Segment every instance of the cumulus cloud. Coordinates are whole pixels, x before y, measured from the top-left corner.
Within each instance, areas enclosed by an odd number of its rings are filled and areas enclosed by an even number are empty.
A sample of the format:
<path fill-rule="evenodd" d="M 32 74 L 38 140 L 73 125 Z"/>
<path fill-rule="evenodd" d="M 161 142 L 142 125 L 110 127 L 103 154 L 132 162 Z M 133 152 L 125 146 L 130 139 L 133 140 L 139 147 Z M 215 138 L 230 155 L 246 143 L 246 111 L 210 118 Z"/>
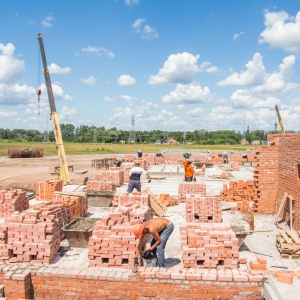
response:
<path fill-rule="evenodd" d="M 139 0 L 124 0 L 124 4 L 128 6 L 138 5 L 139 4 Z"/>
<path fill-rule="evenodd" d="M 53 27 L 53 22 L 56 20 L 51 16 L 46 16 L 41 22 L 42 27 L 45 28 L 49 28 Z"/>
<path fill-rule="evenodd" d="M 104 102 L 112 102 L 113 100 L 111 97 L 105 96 L 103 99 Z"/>
<path fill-rule="evenodd" d="M 270 44 L 271 47 L 276 48 L 280 48 L 287 51 L 294 52 L 300 52 L 300 10 L 297 14 L 296 17 L 292 16 L 283 11 L 275 12 L 264 11 L 264 16 L 265 20 L 264 21 L 265 28 L 263 32 L 261 32 L 259 42 L 264 43 Z"/>
<path fill-rule="evenodd" d="M 209 101 L 211 97 L 211 93 L 208 87 L 200 88 L 202 87 L 194 83 L 193 83 L 185 85 L 183 84 L 178 84 L 175 89 L 174 91 L 167 95 L 163 96 L 162 101 L 164 103 L 187 103 L 185 104 L 200 103 L 207 102 Z"/>
<path fill-rule="evenodd" d="M 53 74 L 67 74 L 71 72 L 71 69 L 68 67 L 66 67 L 62 68 L 54 63 L 53 63 L 48 66 L 48 68 L 49 72 Z"/>
<path fill-rule="evenodd" d="M 0 111 L 0 117 L 10 117 L 18 115 L 17 114 L 17 112 L 2 111 Z"/>
<path fill-rule="evenodd" d="M 192 82 L 194 75 L 200 72 L 200 68 L 198 67 L 197 62 L 200 56 L 198 55 L 195 56 L 186 52 L 182 52 L 184 53 L 179 53 L 170 55 L 167 60 L 164 64 L 163 68 L 159 69 L 158 74 L 156 75 L 151 75 L 149 79 L 148 83 L 154 85 L 152 84 L 175 83 L 184 83 L 186 84 Z"/>
<path fill-rule="evenodd" d="M 206 61 L 202 63 L 199 68 L 200 72 L 205 72 L 209 74 L 223 75 L 224 73 L 224 71 L 215 66 L 212 66 L 212 64 L 210 62 Z"/>
<path fill-rule="evenodd" d="M 232 103 L 233 107 L 238 108 L 248 108 L 254 106 L 258 101 L 259 103 L 259 99 L 254 96 L 249 90 L 243 90 L 239 89 L 232 94 L 230 98 Z"/>
<path fill-rule="evenodd" d="M 74 108 L 68 108 L 67 106 L 63 106 L 61 112 L 59 116 L 61 120 L 64 120 L 69 119 L 77 113 L 77 112 L 76 108 L 72 107 Z"/>
<path fill-rule="evenodd" d="M 65 94 L 65 93 L 62 87 L 59 82 L 54 82 L 53 84 L 52 82 L 52 87 L 54 98 L 60 100 L 68 100 L 66 101 L 72 100 L 72 96 Z M 47 89 L 45 84 L 41 84 L 40 88 L 42 92 L 41 99 L 49 101 L 48 100 L 47 93 Z"/>
<path fill-rule="evenodd" d="M 188 111 L 187 110 L 187 115 L 191 117 L 192 118 L 199 118 L 204 112 L 205 111 L 201 108 L 197 107 L 193 109 L 192 109 Z"/>
<path fill-rule="evenodd" d="M 240 73 L 236 72 L 231 75 L 224 80 L 218 82 L 217 85 L 220 86 L 224 87 L 229 86 L 251 86 L 261 84 L 263 83 L 266 74 L 265 72 L 265 68 L 262 61 L 262 57 L 260 53 L 255 53 L 253 57 L 253 60 L 248 62 L 246 65 L 246 71 Z"/>
<path fill-rule="evenodd" d="M 136 84 L 136 80 L 132 77 L 129 75 L 121 75 L 118 79 L 117 81 L 118 85 L 123 86 L 130 86 Z"/>
<path fill-rule="evenodd" d="M 110 58 L 114 58 L 115 54 L 113 52 L 101 47 L 97 47 L 87 46 L 86 48 L 82 48 L 82 51 L 87 54 L 92 53 L 92 54 L 96 54 L 98 56 L 106 56 Z"/>
<path fill-rule="evenodd" d="M 233 39 L 234 41 L 240 38 L 244 33 L 242 30 L 241 32 L 237 33 L 236 32 L 233 36 Z"/>
<path fill-rule="evenodd" d="M 87 85 L 94 85 L 96 83 L 97 79 L 93 76 L 89 76 L 89 77 L 82 79 L 80 79 L 81 82 Z"/>
<path fill-rule="evenodd" d="M 132 25 L 133 32 L 137 34 L 142 38 L 140 39 L 152 40 L 150 39 L 158 38 L 158 34 L 156 30 L 149 25 L 147 24 L 143 25 L 143 24 L 146 20 L 142 18 L 139 18 L 135 20 Z"/>

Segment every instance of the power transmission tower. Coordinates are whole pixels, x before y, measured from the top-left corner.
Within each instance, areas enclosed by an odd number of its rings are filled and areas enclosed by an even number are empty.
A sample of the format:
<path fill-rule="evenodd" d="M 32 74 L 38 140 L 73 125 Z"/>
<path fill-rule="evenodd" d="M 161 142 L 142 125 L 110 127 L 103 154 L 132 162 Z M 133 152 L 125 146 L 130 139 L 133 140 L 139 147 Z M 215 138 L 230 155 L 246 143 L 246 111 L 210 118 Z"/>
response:
<path fill-rule="evenodd" d="M 44 136 L 43 143 L 48 143 L 49 141 L 48 126 L 48 121 L 49 123 L 48 117 L 47 115 L 47 121 L 46 119 L 47 127 L 47 128 L 44 132 Z"/>
<path fill-rule="evenodd" d="M 129 136 L 128 143 L 136 143 L 136 139 L 135 126 L 134 127 L 135 122 L 134 115 L 132 115 L 131 122 L 131 128 Z"/>
<path fill-rule="evenodd" d="M 97 144 L 97 140 L 96 129 L 94 129 L 93 140 L 93 144 Z"/>
<path fill-rule="evenodd" d="M 184 132 L 183 139 L 183 145 L 187 144 L 186 143 L 186 132 Z"/>

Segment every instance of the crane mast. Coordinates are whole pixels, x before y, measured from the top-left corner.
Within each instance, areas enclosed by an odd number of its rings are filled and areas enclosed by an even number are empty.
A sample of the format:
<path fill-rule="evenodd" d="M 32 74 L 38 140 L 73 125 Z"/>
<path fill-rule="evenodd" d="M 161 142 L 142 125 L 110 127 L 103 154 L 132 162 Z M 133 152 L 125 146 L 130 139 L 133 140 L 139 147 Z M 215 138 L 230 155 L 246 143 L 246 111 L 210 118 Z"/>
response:
<path fill-rule="evenodd" d="M 279 123 L 282 135 L 283 134 L 285 134 L 285 132 L 282 120 L 280 114 L 278 107 L 278 105 L 275 105 L 275 107 Z"/>
<path fill-rule="evenodd" d="M 51 113 L 51 117 L 56 144 L 56 147 L 58 151 L 59 162 L 60 166 L 60 178 L 64 185 L 70 183 L 69 170 L 66 158 L 63 142 L 60 126 L 58 115 L 55 104 L 52 87 L 48 68 L 46 58 L 43 41 L 42 34 L 38 34 L 38 39 L 40 47 L 43 65 L 44 69 L 44 73 L 49 101 Z"/>

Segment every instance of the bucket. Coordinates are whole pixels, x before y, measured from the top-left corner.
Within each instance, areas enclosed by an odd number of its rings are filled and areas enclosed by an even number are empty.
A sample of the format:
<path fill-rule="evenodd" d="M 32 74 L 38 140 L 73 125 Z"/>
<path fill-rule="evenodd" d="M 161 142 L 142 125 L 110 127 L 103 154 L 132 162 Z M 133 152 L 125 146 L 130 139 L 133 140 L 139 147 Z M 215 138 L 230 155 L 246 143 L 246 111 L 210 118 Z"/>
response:
<path fill-rule="evenodd" d="M 148 259 L 142 258 L 143 260 L 143 266 L 146 267 L 157 267 L 157 258 L 155 257 L 151 259 Z"/>

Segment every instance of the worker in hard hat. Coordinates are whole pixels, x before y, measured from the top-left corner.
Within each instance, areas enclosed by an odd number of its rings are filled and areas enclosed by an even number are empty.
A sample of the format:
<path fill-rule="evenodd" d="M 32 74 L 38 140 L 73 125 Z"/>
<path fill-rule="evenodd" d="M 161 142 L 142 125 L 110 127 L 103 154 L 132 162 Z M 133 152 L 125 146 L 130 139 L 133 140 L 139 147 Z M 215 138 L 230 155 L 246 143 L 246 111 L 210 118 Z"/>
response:
<path fill-rule="evenodd" d="M 158 151 L 155 155 L 156 157 L 160 157 L 164 158 L 164 157 L 163 153 L 159 152 Z"/>
<path fill-rule="evenodd" d="M 119 167 L 121 166 L 123 162 L 122 159 L 116 157 L 112 158 L 114 159 L 114 162 L 118 168 Z"/>
<path fill-rule="evenodd" d="M 184 174 L 186 171 L 186 169 L 188 165 L 188 161 L 190 158 L 192 154 L 190 153 L 185 153 L 183 154 L 184 160 L 183 159 L 182 163 L 184 170 Z"/>
<path fill-rule="evenodd" d="M 196 174 L 194 168 L 192 164 L 192 162 L 189 158 L 189 160 L 187 160 L 187 167 L 185 169 L 185 181 L 189 182 L 196 181 Z"/>
<path fill-rule="evenodd" d="M 150 248 L 143 253 L 143 257 L 146 258 L 157 257 L 157 267 L 165 267 L 165 250 L 166 244 L 168 240 L 174 229 L 174 224 L 166 218 L 155 218 L 147 221 L 141 224 L 138 224 L 133 227 L 132 231 L 137 239 L 141 242 L 146 234 L 151 234 L 153 238 L 150 244 Z M 136 255 L 134 261 L 135 268 L 139 265 L 138 260 L 140 256 L 140 250 L 141 248 L 139 244 L 136 250 Z"/>
<path fill-rule="evenodd" d="M 142 153 L 143 155 L 142 150 L 137 150 L 137 156 L 138 158 L 142 158 Z"/>
<path fill-rule="evenodd" d="M 224 164 L 228 163 L 228 154 L 225 150 L 222 154 L 222 159 Z"/>
<path fill-rule="evenodd" d="M 142 168 L 140 167 L 141 161 L 139 160 L 135 160 L 134 163 L 134 167 L 130 169 L 129 174 L 130 178 L 130 182 L 128 184 L 127 192 L 130 193 L 132 192 L 134 188 L 139 192 L 141 192 L 141 183 L 140 179 L 141 175 L 146 175 L 148 179 L 148 183 L 152 182 L 151 181 L 151 178 L 148 172 Z"/>

